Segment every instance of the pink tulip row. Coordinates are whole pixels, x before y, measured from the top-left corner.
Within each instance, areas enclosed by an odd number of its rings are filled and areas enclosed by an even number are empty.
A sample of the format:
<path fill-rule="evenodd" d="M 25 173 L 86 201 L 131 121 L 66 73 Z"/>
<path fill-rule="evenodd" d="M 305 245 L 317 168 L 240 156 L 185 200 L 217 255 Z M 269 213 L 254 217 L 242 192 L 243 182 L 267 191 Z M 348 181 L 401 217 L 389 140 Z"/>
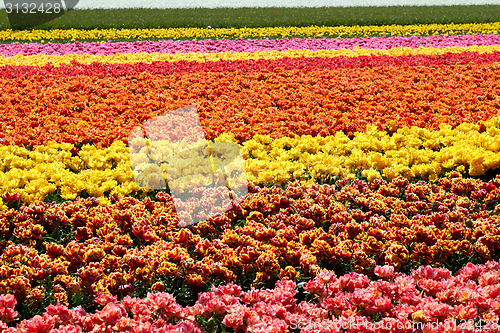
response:
<path fill-rule="evenodd" d="M 23 332 L 158 332 L 200 332 L 205 320 L 212 318 L 213 325 L 224 325 L 235 330 L 259 333 L 269 332 L 276 333 L 293 331 L 299 329 L 304 333 L 349 332 L 426 332 L 500 332 L 498 321 L 500 313 L 500 263 L 491 261 L 483 265 L 466 264 L 454 277 L 448 269 L 421 266 L 409 275 L 394 272 L 393 266 L 378 266 L 374 269 L 378 279 L 371 280 L 363 274 L 351 273 L 338 277 L 331 271 L 323 271 L 305 285 L 303 289 L 310 294 L 311 301 L 298 302 L 296 296 L 298 291 L 295 282 L 285 279 L 279 280 L 273 290 L 251 289 L 245 292 L 236 283 L 220 286 L 200 295 L 194 306 L 181 307 L 169 293 L 150 293 L 144 300 L 127 296 L 119 303 L 114 296 L 102 294 L 95 299 L 102 308 L 94 313 L 87 313 L 80 307 L 71 310 L 61 304 L 48 306 L 44 314 L 21 322 L 15 327 L 8 327 L 7 323 L 15 321 L 17 314 L 15 310 L 16 301 L 13 295 L 0 295 L 0 323 L 4 333 Z"/>
<path fill-rule="evenodd" d="M 352 49 L 356 47 L 368 49 L 389 49 L 395 47 L 408 47 L 412 48 L 425 47 L 439 48 L 444 47 L 481 45 L 500 45 L 500 35 L 489 35 L 478 34 L 474 35 L 450 35 L 374 37 L 351 38 L 335 39 L 330 38 L 312 39 L 305 39 L 293 38 L 289 39 L 237 40 L 213 40 L 209 39 L 196 41 L 184 40 L 148 41 L 126 42 L 79 42 L 63 44 L 57 43 L 39 44 L 41 43 L 9 44 L 0 45 L 0 54 L 9 57 L 19 54 L 24 55 L 34 55 L 45 54 L 50 55 L 83 54 L 110 55 L 120 53 L 180 53 L 201 52 L 206 53 L 231 52 L 249 52 L 277 50 L 281 51 L 301 49 L 317 50 L 330 49 L 337 50 L 344 49 Z"/>

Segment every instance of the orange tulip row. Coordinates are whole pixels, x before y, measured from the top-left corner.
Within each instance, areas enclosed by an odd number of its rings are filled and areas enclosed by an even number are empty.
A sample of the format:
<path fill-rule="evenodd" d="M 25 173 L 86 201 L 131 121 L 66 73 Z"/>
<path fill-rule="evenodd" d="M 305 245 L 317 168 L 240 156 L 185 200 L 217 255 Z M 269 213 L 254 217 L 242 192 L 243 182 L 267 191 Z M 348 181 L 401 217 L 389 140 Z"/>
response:
<path fill-rule="evenodd" d="M 201 73 L 175 73 L 163 76 L 147 74 L 114 77 L 99 75 L 68 77 L 32 77 L 0 80 L 0 102 L 3 106 L 1 118 L 0 144 L 36 145 L 50 141 L 78 143 L 94 143 L 100 147 L 108 146 L 116 139 L 125 140 L 134 126 L 160 114 L 192 104 L 196 105 L 200 113 L 201 123 L 208 137 L 212 139 L 225 132 L 232 132 L 240 143 L 251 138 L 256 134 L 269 134 L 274 137 L 308 134 L 326 136 L 342 130 L 351 137 L 355 131 L 362 131 L 371 123 L 384 130 L 393 131 L 400 127 L 415 125 L 434 129 L 445 122 L 454 126 L 464 122 L 476 123 L 498 115 L 500 104 L 498 63 L 479 64 L 401 67 L 350 68 L 310 71 L 276 69 L 272 71 L 249 72 Z"/>
<path fill-rule="evenodd" d="M 127 198 L 112 195 L 113 205 L 102 208 L 94 197 L 56 204 L 39 203 L 16 210 L 10 209 L 0 213 L 1 256 L 0 261 L 0 293 L 10 293 L 36 307 L 40 304 L 44 283 L 48 277 L 52 277 L 58 302 L 68 304 L 76 294 L 124 293 L 138 283 L 153 291 L 161 291 L 158 283 L 177 276 L 194 290 L 202 288 L 207 281 L 215 278 L 228 282 L 248 278 L 257 284 L 285 277 L 293 280 L 318 274 L 322 270 L 343 267 L 370 275 L 376 265 L 389 264 L 399 271 L 408 272 L 418 264 L 447 265 L 455 270 L 460 268 L 456 260 L 475 258 L 481 262 L 498 257 L 500 233 L 499 205 L 500 177 L 487 182 L 462 178 L 455 173 L 435 184 L 425 182 L 411 183 L 400 177 L 389 183 L 379 179 L 369 185 L 362 181 L 339 181 L 334 185 L 315 185 L 308 187 L 297 182 L 284 189 L 278 187 L 260 188 L 249 184 L 250 193 L 241 204 L 228 212 L 186 228 L 180 228 L 170 195 L 159 192 L 155 200 Z M 207 205 L 216 192 L 200 192 L 201 196 L 192 205 Z"/>

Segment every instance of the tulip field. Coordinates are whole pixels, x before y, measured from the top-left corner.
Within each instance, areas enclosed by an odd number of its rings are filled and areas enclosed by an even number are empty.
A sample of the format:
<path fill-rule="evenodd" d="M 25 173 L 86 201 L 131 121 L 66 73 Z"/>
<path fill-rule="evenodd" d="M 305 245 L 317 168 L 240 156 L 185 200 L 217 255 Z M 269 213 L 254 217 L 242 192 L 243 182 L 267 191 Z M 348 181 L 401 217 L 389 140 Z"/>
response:
<path fill-rule="evenodd" d="M 478 23 L 437 24 L 198 28 L 0 30 L 0 332 L 76 333 L 153 332 L 355 333 L 500 332 L 500 22 Z M 204 136 L 211 143 L 228 142 L 241 150 L 249 194 L 222 214 L 213 213 L 224 192 L 199 186 L 185 207 L 189 214 L 205 217 L 198 223 L 182 225 L 170 189 L 143 188 L 135 179 L 129 141 L 132 130 L 154 118 L 188 106 L 196 106 Z M 179 159 L 185 170 L 197 171 L 194 161 Z"/>

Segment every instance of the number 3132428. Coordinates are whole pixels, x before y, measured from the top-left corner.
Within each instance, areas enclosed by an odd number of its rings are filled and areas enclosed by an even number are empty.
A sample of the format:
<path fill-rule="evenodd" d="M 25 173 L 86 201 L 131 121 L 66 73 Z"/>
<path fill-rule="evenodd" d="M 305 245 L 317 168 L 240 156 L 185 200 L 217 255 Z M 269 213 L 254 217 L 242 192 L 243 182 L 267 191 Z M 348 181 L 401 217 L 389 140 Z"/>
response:
<path fill-rule="evenodd" d="M 19 3 L 19 2 L 14 3 L 6 2 L 5 7 L 7 14 L 12 14 L 10 13 L 18 14 L 20 13 L 25 14 L 35 14 L 45 13 L 47 14 L 52 13 L 59 14 L 63 9 L 60 2 L 56 2 L 52 3 L 50 2 L 43 3 L 27 2 L 23 2 Z"/>

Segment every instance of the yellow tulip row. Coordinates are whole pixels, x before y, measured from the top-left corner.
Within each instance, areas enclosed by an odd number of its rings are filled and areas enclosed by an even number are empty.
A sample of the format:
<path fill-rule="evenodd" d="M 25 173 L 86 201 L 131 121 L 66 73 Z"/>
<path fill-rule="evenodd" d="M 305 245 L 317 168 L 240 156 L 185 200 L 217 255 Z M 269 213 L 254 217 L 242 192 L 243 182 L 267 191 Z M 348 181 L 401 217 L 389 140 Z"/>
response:
<path fill-rule="evenodd" d="M 366 132 L 358 133 L 351 139 L 341 132 L 329 137 L 316 137 L 306 136 L 291 138 L 286 137 L 274 140 L 267 136 L 257 135 L 253 139 L 243 143 L 242 154 L 246 161 L 247 179 L 257 183 L 281 183 L 303 176 L 307 169 L 313 178 L 322 179 L 329 175 L 341 178 L 355 178 L 358 171 L 371 182 L 374 179 L 383 177 L 391 180 L 399 176 L 409 178 L 421 178 L 435 181 L 448 170 L 465 171 L 467 166 L 469 176 L 481 176 L 488 170 L 498 168 L 500 164 L 500 118 L 496 117 L 485 123 L 486 131 L 480 131 L 480 126 L 467 123 L 462 124 L 453 129 L 448 124 L 442 124 L 437 132 L 417 127 L 405 128 L 400 129 L 391 136 L 386 132 L 377 130 L 374 126 L 368 125 Z"/>
<path fill-rule="evenodd" d="M 129 151 L 124 143 L 117 141 L 107 149 L 98 149 L 91 145 L 84 145 L 78 155 L 73 157 L 71 151 L 75 146 L 65 143 L 50 143 L 36 147 L 32 150 L 17 146 L 0 146 L 0 194 L 7 192 L 15 192 L 20 194 L 21 201 L 28 203 L 44 199 L 47 194 L 55 192 L 60 188 L 62 199 L 73 199 L 83 191 L 98 198 L 103 205 L 109 202 L 104 193 L 108 191 L 120 193 L 125 195 L 140 189 L 134 180 L 133 174 L 130 166 Z"/>
<path fill-rule="evenodd" d="M 356 47 L 353 49 L 345 49 L 335 50 L 329 49 L 313 51 L 305 49 L 281 51 L 233 52 L 232 51 L 217 53 L 201 53 L 197 52 L 187 53 L 133 53 L 106 55 L 72 54 L 62 55 L 47 55 L 43 54 L 24 56 L 19 54 L 11 57 L 0 56 L 0 66 L 43 66 L 50 63 L 57 67 L 63 64 L 69 65 L 74 61 L 81 64 L 91 64 L 95 62 L 113 64 L 128 64 L 160 62 L 193 61 L 202 63 L 209 61 L 222 61 L 271 59 L 272 60 L 284 58 L 319 57 L 332 58 L 340 56 L 352 57 L 367 56 L 374 56 L 429 55 L 440 55 L 450 53 L 475 52 L 480 54 L 500 51 L 500 45 L 475 45 L 464 47 L 446 47 L 442 48 L 426 47 L 413 48 L 407 47 L 396 47 L 389 49 L 367 49 Z"/>
<path fill-rule="evenodd" d="M 448 170 L 467 171 L 470 176 L 480 176 L 490 169 L 497 169 L 500 165 L 500 117 L 495 117 L 484 123 L 486 130 L 481 130 L 479 125 L 464 123 L 455 128 L 443 123 L 437 131 L 416 127 L 399 129 L 392 135 L 368 125 L 366 132 L 358 133 L 351 139 L 341 132 L 329 137 L 296 136 L 273 139 L 266 135 L 257 135 L 240 146 L 247 179 L 255 183 L 282 183 L 305 176 L 307 172 L 315 179 L 322 179 L 328 175 L 340 178 L 355 178 L 358 171 L 370 181 L 383 177 L 391 180 L 398 176 L 436 180 Z M 63 199 L 73 199 L 84 191 L 98 198 L 103 205 L 109 203 L 105 193 L 129 194 L 142 188 L 135 182 L 134 173 L 141 169 L 138 165 L 154 159 L 154 152 L 138 150 L 132 159 L 135 163 L 133 172 L 129 148 L 120 140 L 104 150 L 91 145 L 84 145 L 76 155 L 72 144 L 62 143 L 49 143 L 30 150 L 17 146 L 0 146 L 0 196 L 6 192 L 19 193 L 22 201 L 28 203 L 43 199 L 50 193 L 60 190 Z M 190 176 L 193 181 L 202 181 L 192 159 L 198 157 L 193 150 L 182 158 L 178 156 L 178 163 L 183 164 L 181 176 Z M 215 140 L 224 142 L 235 142 L 233 135 L 227 132 Z M 221 151 L 233 155 L 237 152 L 223 146 Z M 234 170 L 239 169 L 238 165 L 228 166 Z M 206 155 L 202 148 L 197 152 Z M 163 169 L 161 174 L 170 174 Z M 143 162 L 139 154 L 144 154 Z M 6 207 L 1 203 L 0 209 Z"/>
<path fill-rule="evenodd" d="M 219 29 L 199 28 L 144 29 L 105 29 L 83 30 L 74 29 L 62 30 L 58 29 L 48 30 L 15 31 L 9 30 L 0 31 L 0 40 L 8 40 L 39 41 L 65 39 L 74 40 L 90 39 L 97 40 L 122 39 L 147 39 L 154 38 L 167 39 L 190 38 L 252 38 L 276 36 L 285 37 L 297 36 L 306 37 L 340 36 L 344 37 L 355 36 L 368 36 L 383 35 L 387 36 L 400 35 L 428 35 L 445 33 L 446 34 L 473 34 L 477 33 L 496 34 L 500 33 L 500 22 L 481 24 L 438 24 L 416 25 L 366 26 L 342 26 L 332 27 L 320 26 L 298 27 L 235 28 L 223 28 Z"/>
<path fill-rule="evenodd" d="M 130 142 L 131 150 L 130 160 L 136 183 L 140 186 L 147 189 L 163 189 L 166 180 L 171 191 L 175 193 L 181 193 L 196 187 L 204 187 L 212 184 L 222 186 L 227 182 L 232 185 L 244 182 L 246 177 L 245 162 L 239 154 L 239 146 L 234 143 L 221 142 L 211 143 L 203 138 L 189 142 L 183 141 L 173 143 L 168 141 L 160 140 L 153 145 L 142 145 L 142 139 L 134 139 Z M 216 141 L 221 141 L 219 136 Z M 224 168 L 225 173 L 221 172 Z"/>

